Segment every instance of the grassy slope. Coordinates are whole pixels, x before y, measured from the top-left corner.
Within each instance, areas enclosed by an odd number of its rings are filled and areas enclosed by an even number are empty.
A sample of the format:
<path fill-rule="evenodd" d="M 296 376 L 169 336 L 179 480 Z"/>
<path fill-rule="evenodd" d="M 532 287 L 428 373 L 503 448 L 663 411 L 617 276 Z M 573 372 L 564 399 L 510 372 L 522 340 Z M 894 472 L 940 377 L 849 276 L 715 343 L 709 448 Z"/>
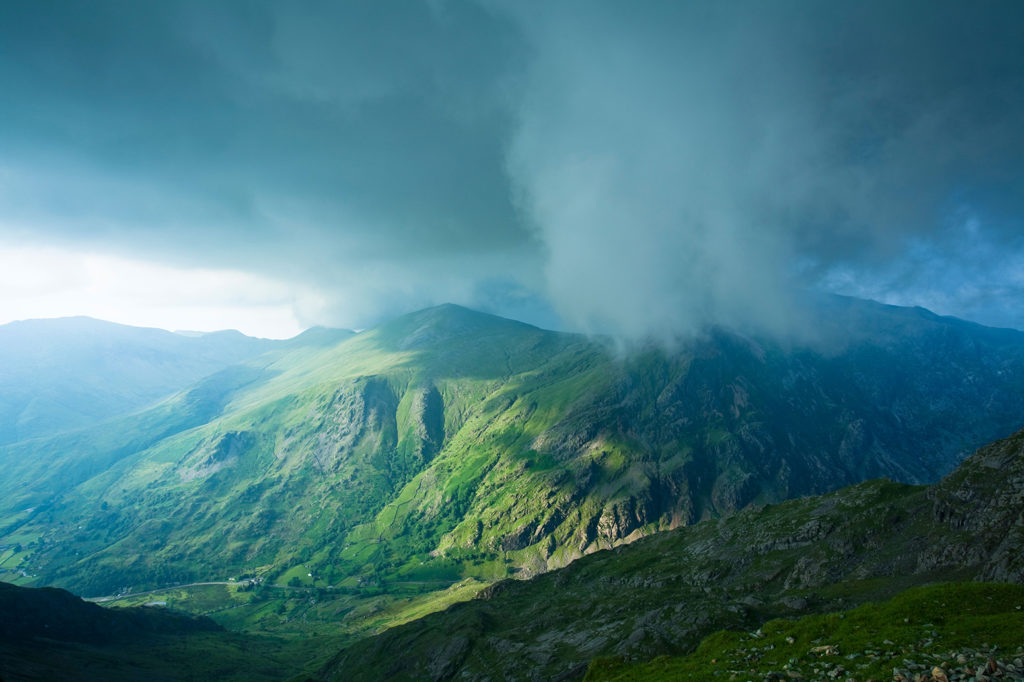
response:
<path fill-rule="evenodd" d="M 689 652 L 709 633 L 723 627 L 752 630 L 771 618 L 847 608 L 857 603 L 888 598 L 914 585 L 979 578 L 1024 582 L 1024 546 L 1018 521 L 1024 510 L 1024 432 L 979 451 L 955 474 L 928 489 L 878 481 L 865 483 L 824 496 L 786 502 L 646 538 L 628 546 L 587 556 L 564 568 L 524 582 L 506 581 L 482 593 L 483 597 L 357 643 L 341 653 L 323 673 L 331 679 L 377 679 L 382 673 L 390 679 L 442 679 L 450 675 L 484 676 L 502 671 L 538 678 L 581 675 L 590 658 L 612 655 L 643 659 Z"/>
<path fill-rule="evenodd" d="M 221 388 L 218 405 L 193 421 L 186 419 L 179 400 L 111 428 L 69 437 L 56 450 L 75 454 L 75 466 L 44 466 L 32 443 L 3 454 L 22 469 L 5 480 L 12 484 L 25 479 L 36 481 L 29 490 L 15 489 L 8 510 L 12 544 L 42 543 L 39 564 L 63 565 L 49 580 L 75 575 L 82 591 L 109 589 L 122 584 L 138 584 L 140 572 L 150 571 L 153 582 L 199 579 L 236 574 L 268 565 L 287 566 L 311 562 L 323 568 L 325 543 L 352 533 L 359 548 L 330 547 L 333 570 L 325 576 L 329 584 L 339 584 L 347 574 L 376 580 L 385 564 L 409 548 L 379 552 L 380 536 L 371 533 L 380 508 L 437 455 L 447 434 L 457 434 L 499 386 L 507 383 L 516 363 L 535 367 L 567 340 L 517 323 L 472 314 L 460 323 L 458 310 L 453 319 L 442 319 L 445 344 L 431 346 L 424 334 L 438 334 L 437 321 L 408 318 L 335 346 L 268 355 L 244 370 L 251 381 L 229 386 L 215 376 L 206 382 Z M 114 447 L 122 433 L 141 433 L 148 439 Z M 459 577 L 443 567 L 426 571 L 450 582 Z M 108 576 L 105 584 L 95 584 L 82 573 Z M 221 525 L 226 521 L 240 521 L 225 538 Z M 55 493 L 80 479 L 86 479 L 64 496 Z M 399 576 L 406 580 L 430 579 L 414 571 Z M 88 556 L 83 565 L 70 564 L 72 554 Z M 165 428 L 162 414 L 173 415 L 178 421 Z M 216 557 L 218 565 L 204 565 L 204 557 Z"/>
<path fill-rule="evenodd" d="M 335 679 L 445 679 L 453 676 L 582 677 L 591 659 L 600 658 L 589 670 L 593 678 L 650 679 L 678 676 L 695 680 L 716 670 L 777 671 L 786 663 L 811 677 L 841 662 L 810 656 L 809 646 L 839 644 L 844 666 L 863 675 L 886 667 L 895 655 L 931 664 L 949 659 L 948 647 L 1010 646 L 1021 631 L 1020 587 L 958 585 L 906 593 L 890 603 L 830 616 L 805 616 L 893 596 L 910 587 L 931 581 L 983 577 L 1024 581 L 1024 559 L 1018 521 L 1024 509 L 1024 440 L 1023 432 L 980 451 L 944 481 L 927 489 L 876 480 L 830 494 L 747 511 L 641 540 L 634 544 L 587 556 L 567 567 L 527 581 L 504 581 L 484 590 L 475 601 L 451 604 L 481 587 L 468 583 L 433 603 L 393 600 L 356 614 L 347 636 L 313 636 L 315 631 L 296 629 L 296 637 L 269 637 L 200 631 L 183 636 L 164 633 L 121 642 L 0 643 L 0 663 L 32 679 L 72 679 L 86 668 L 107 679 L 183 679 L 276 679 L 292 674 Z M 220 609 L 225 599 L 217 592 L 240 592 L 237 585 L 208 586 L 207 609 Z M 351 639 L 446 606 L 445 610 L 353 643 Z M 636 668 L 607 656 L 647 659 L 666 654 L 676 654 Z M 312 609 L 319 605 L 316 588 L 293 588 Z M 739 631 L 714 634 L 692 656 L 684 657 L 707 634 L 723 626 Z M 779 615 L 803 619 L 768 622 L 753 640 L 746 633 Z M 299 620 L 307 617 L 292 602 L 284 611 Z M 349 648 L 329 661 L 329 652 L 345 644 Z M 264 596 L 242 590 L 242 598 Z"/>
<path fill-rule="evenodd" d="M 844 612 L 769 621 L 756 632 L 721 631 L 706 638 L 693 653 L 683 657 L 663 657 L 640 665 L 617 660 L 599 660 L 590 665 L 586 682 L 611 681 L 747 679 L 848 679 L 892 679 L 894 669 L 908 672 L 910 676 L 939 667 L 946 673 L 969 666 L 976 672 L 985 668 L 990 657 L 1010 663 L 1024 654 L 1024 585 L 962 583 L 913 588 L 887 601 L 867 604 Z"/>

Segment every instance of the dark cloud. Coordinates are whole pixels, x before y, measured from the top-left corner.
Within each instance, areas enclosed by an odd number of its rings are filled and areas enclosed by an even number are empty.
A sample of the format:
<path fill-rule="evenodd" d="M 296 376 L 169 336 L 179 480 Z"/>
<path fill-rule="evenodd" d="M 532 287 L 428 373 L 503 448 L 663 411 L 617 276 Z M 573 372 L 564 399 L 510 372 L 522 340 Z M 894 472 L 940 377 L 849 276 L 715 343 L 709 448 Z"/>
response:
<path fill-rule="evenodd" d="M 54 2 L 28 0 L 0 4 L 0 238 L 81 246 L 185 264 L 237 268 L 314 285 L 328 294 L 326 309 L 306 312 L 308 322 L 362 326 L 381 316 L 449 299 L 550 323 L 549 303 L 571 326 L 633 335 L 681 333 L 715 322 L 784 329 L 795 323 L 791 292 L 817 287 L 936 307 L 939 311 L 1024 327 L 1021 286 L 1024 174 L 1024 7 L 1016 2 L 730 2 L 726 3 L 482 2 Z"/>
<path fill-rule="evenodd" d="M 504 155 L 512 124 L 504 92 L 518 57 L 513 27 L 473 4 L 375 3 L 233 3 L 5 3 L 0 18 L 0 42 L 9 56 L 0 65 L 0 86 L 7 102 L 0 110 L 0 145 L 5 181 L 0 193 L 6 231 L 23 239 L 60 240 L 187 263 L 244 268 L 313 281 L 363 303 L 339 302 L 338 315 L 410 298 L 403 308 L 448 296 L 472 298 L 473 280 L 516 272 L 535 249 L 532 235 L 520 225 L 507 193 Z"/>
<path fill-rule="evenodd" d="M 956 258 L 955 221 L 982 220 L 985 227 L 974 235 L 1004 246 L 1021 231 L 1024 141 L 1018 122 L 1024 118 L 1024 8 L 1016 3 L 729 3 L 672 3 L 642 12 L 617 4 L 559 3 L 526 12 L 510 5 L 531 38 L 533 58 L 511 167 L 535 226 L 549 250 L 548 273 L 552 296 L 565 316 L 584 326 L 672 333 L 716 322 L 785 328 L 794 323 L 790 294 L 804 286 L 844 283 L 887 299 L 968 285 L 963 279 L 942 284 L 927 280 L 944 258 Z M 933 264 L 924 270 L 913 263 L 915 244 L 929 242 Z M 890 275 L 862 283 L 883 265 L 909 276 L 902 283 Z"/>

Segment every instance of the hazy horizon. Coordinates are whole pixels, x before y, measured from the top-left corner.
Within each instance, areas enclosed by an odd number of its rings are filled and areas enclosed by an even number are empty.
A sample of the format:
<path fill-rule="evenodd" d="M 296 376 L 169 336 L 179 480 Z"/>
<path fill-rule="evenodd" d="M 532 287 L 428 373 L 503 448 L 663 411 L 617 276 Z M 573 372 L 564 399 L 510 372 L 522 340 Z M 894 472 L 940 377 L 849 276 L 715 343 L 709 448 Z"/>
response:
<path fill-rule="evenodd" d="M 185 329 L 157 324 L 138 324 L 86 315 L 58 315 L 50 317 L 25 318 L 0 321 L 0 326 L 16 323 L 55 320 L 63 320 L 79 318 L 125 326 L 140 328 L 156 329 L 183 336 L 200 336 L 225 332 L 237 332 L 250 337 L 279 340 L 291 339 L 313 328 L 333 328 L 359 333 L 373 327 L 360 328 L 334 327 L 327 325 L 313 325 L 301 329 L 292 334 L 272 336 L 251 333 L 232 327 L 217 327 L 206 329 Z M 490 314 L 497 314 L 508 319 L 533 324 L 543 329 L 560 332 L 594 334 L 607 336 L 611 333 L 566 328 L 564 324 L 552 325 L 539 324 L 507 315 L 476 309 L 471 306 L 462 306 Z M 922 306 L 897 306 L 911 308 L 920 308 L 942 317 L 952 317 L 968 322 L 983 324 L 977 321 L 952 315 L 946 315 Z M 625 340 L 643 341 L 645 337 L 627 333 L 619 336 Z M 804 341 L 813 341 L 813 331 L 810 335 L 798 332 L 795 337 Z M 871 299 L 858 299 L 881 305 L 897 305 Z M 1001 327 L 997 325 L 982 325 L 997 328 L 1004 328 L 1019 331 L 1024 331 L 1017 327 Z M 443 302 L 427 308 L 453 303 Z M 658 338 L 647 336 L 649 340 Z M 835 294 L 839 296 L 846 296 L 842 294 Z M 389 318 L 380 321 L 386 322 Z"/>

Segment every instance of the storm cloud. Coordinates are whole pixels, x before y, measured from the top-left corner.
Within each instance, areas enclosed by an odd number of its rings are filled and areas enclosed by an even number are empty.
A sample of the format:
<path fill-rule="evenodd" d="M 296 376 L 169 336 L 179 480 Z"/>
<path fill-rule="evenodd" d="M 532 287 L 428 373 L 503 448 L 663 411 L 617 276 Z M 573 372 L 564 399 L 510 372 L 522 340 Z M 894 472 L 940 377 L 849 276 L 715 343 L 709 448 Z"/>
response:
<path fill-rule="evenodd" d="M 730 3 L 671 3 L 639 13 L 622 5 L 563 4 L 519 15 L 532 39 L 532 63 L 510 166 L 530 215 L 548 250 L 548 283 L 560 310 L 577 325 L 659 332 L 698 328 L 709 323 L 752 324 L 777 330 L 793 323 L 793 293 L 818 285 L 907 302 L 943 303 L 945 310 L 981 312 L 961 287 L 987 284 L 979 271 L 999 266 L 995 242 L 1020 258 L 1024 93 L 1021 7 L 927 3 Z M 1009 288 L 1014 274 L 1002 273 Z"/>
<path fill-rule="evenodd" d="M 81 248 L 186 267 L 229 268 L 319 290 L 323 303 L 296 313 L 303 323 L 363 326 L 385 316 L 448 300 L 549 324 L 553 308 L 569 328 L 636 336 L 684 334 L 715 323 L 786 330 L 800 311 L 799 292 L 821 288 L 932 308 L 985 322 L 1024 327 L 1024 246 L 1021 216 L 1024 179 L 1024 13 L 1018 2 L 777 3 L 437 2 L 392 3 L 9 2 L 0 10 L 0 242 Z"/>

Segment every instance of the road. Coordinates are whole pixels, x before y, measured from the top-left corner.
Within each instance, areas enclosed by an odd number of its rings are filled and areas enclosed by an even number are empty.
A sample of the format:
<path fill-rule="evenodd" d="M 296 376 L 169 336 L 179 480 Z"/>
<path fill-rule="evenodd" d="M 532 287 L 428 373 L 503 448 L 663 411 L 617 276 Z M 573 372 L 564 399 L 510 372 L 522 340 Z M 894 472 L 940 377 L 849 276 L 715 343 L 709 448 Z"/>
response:
<path fill-rule="evenodd" d="M 170 590 L 186 588 L 197 586 L 220 585 L 242 585 L 252 582 L 247 580 L 240 581 L 215 581 L 197 582 L 168 586 L 140 592 L 130 592 L 122 594 L 88 598 L 82 598 L 86 601 L 97 603 L 107 602 L 126 598 L 143 596 L 163 592 Z M 424 581 L 396 581 L 384 583 L 387 585 L 421 585 L 440 584 L 449 586 L 454 583 L 449 580 L 426 580 Z M 323 589 L 310 586 L 295 586 L 271 584 L 266 587 L 279 589 L 302 590 L 310 590 Z"/>
<path fill-rule="evenodd" d="M 185 588 L 196 586 L 213 585 L 223 585 L 244 584 L 248 581 L 209 581 L 207 582 L 198 582 L 176 585 L 140 592 L 131 592 L 123 594 L 91 598 L 82 598 L 86 601 L 100 603 L 130 597 L 143 596 L 174 589 Z"/>

